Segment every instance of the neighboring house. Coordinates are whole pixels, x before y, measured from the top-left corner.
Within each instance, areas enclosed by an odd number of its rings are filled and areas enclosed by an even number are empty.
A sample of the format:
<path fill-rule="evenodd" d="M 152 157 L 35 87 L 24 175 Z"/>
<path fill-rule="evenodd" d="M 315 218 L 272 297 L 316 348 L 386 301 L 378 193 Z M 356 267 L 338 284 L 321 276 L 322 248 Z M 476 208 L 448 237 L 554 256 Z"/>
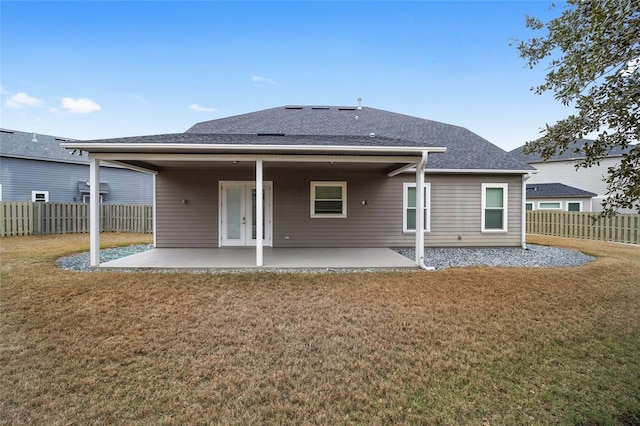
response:
<path fill-rule="evenodd" d="M 543 183 L 541 184 L 527 184 L 526 189 L 526 210 L 559 210 L 581 212 L 586 211 L 590 211 L 592 198 L 597 194 L 559 183 Z"/>
<path fill-rule="evenodd" d="M 102 161 L 112 161 L 156 173 L 154 243 L 157 248 L 192 247 L 256 246 L 257 265 L 261 266 L 262 247 L 392 247 L 415 246 L 418 255 L 427 247 L 458 247 L 525 246 L 524 201 L 525 176 L 535 169 L 465 128 L 367 107 L 285 106 L 196 124 L 184 133 L 62 143 L 68 149 L 80 149 L 92 153 L 92 176 L 102 176 Z M 97 265 L 98 235 L 92 225 L 92 264 Z"/>
<path fill-rule="evenodd" d="M 73 140 L 46 135 L 4 129 L 0 129 L 0 200 L 7 201 L 76 202 L 89 202 L 89 160 L 86 152 L 66 150 L 59 145 L 65 142 L 73 142 Z M 105 164 L 100 181 L 100 202 L 115 204 L 152 204 L 153 196 L 153 175 Z"/>
<path fill-rule="evenodd" d="M 597 165 L 587 168 L 575 168 L 578 161 L 584 158 L 584 154 L 576 154 L 574 150 L 582 151 L 585 145 L 593 142 L 593 140 L 578 139 L 567 151 L 560 155 L 556 155 L 544 162 L 539 153 L 530 154 L 525 156 L 522 152 L 524 145 L 509 152 L 537 169 L 539 173 L 532 175 L 527 182 L 531 184 L 552 183 L 561 183 L 571 187 L 578 188 L 586 192 L 595 194 L 590 203 L 584 202 L 581 211 L 602 212 L 602 202 L 606 198 L 607 188 L 606 179 L 608 168 L 619 164 L 624 153 L 632 149 L 623 150 L 618 147 L 614 149 Z M 567 197 L 556 200 L 562 204 L 562 210 L 568 210 L 568 204 L 572 197 Z M 619 213 L 633 213 L 633 210 L 620 210 Z"/>

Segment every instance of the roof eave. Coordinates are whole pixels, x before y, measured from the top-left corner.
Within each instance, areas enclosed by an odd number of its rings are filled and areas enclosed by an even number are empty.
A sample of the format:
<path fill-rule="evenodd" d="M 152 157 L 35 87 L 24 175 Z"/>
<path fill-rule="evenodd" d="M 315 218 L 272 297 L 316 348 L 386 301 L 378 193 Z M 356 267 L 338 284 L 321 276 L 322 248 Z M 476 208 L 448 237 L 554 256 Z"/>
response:
<path fill-rule="evenodd" d="M 471 174 L 469 173 L 476 174 L 535 174 L 539 172 L 537 170 L 525 169 L 458 169 L 430 169 L 428 168 L 424 171 L 429 174 Z M 407 172 L 411 172 L 409 169 Z"/>
<path fill-rule="evenodd" d="M 399 146 L 370 146 L 320 145 L 275 145 L 253 144 L 166 144 L 160 143 L 156 144 L 140 143 L 90 143 L 74 142 L 72 143 L 62 143 L 61 146 L 67 149 L 79 149 L 92 153 L 159 153 L 163 152 L 172 153 L 204 152 L 211 153 L 224 153 L 229 151 L 240 152 L 282 152 L 335 153 L 382 154 L 421 155 L 425 152 L 434 153 L 446 153 L 446 147 L 421 147 Z"/>

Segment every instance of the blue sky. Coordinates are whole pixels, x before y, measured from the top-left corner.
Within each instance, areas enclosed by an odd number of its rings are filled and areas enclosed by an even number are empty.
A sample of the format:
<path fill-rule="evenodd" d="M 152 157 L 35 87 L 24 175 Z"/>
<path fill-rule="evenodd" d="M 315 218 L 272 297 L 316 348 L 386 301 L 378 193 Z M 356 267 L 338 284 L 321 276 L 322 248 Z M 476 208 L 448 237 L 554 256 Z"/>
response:
<path fill-rule="evenodd" d="M 289 104 L 320 105 L 356 105 L 359 97 L 365 105 L 466 127 L 508 151 L 539 136 L 539 129 L 571 112 L 549 95 L 535 95 L 529 88 L 543 81 L 544 69 L 530 70 L 509 43 L 512 38 L 526 39 L 532 35 L 523 22 L 527 14 L 547 20 L 560 13 L 548 1 L 356 2 L 283 2 L 151 1 L 63 2 L 1 1 L 0 5 L 1 127 L 79 139 L 182 132 L 197 122 Z"/>

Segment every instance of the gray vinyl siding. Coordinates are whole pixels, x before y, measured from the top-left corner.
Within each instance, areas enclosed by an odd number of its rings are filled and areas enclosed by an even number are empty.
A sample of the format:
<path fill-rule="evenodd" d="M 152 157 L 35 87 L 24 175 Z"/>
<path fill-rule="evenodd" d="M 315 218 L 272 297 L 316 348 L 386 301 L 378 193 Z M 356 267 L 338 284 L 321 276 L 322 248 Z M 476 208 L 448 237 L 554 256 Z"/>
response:
<path fill-rule="evenodd" d="M 273 247 L 401 247 L 415 245 L 415 233 L 403 233 L 403 182 L 414 182 L 414 174 L 405 174 L 390 178 L 383 172 L 368 169 L 343 171 L 337 166 L 335 170 L 293 169 L 275 169 L 265 165 L 264 180 L 273 182 Z M 426 181 L 431 183 L 431 232 L 425 235 L 425 245 L 433 247 L 478 246 L 519 246 L 521 241 L 522 180 L 520 175 L 428 175 Z M 253 168 L 239 169 L 227 168 L 162 170 L 157 178 L 156 233 L 157 247 L 218 247 L 219 234 L 219 205 L 218 190 L 220 181 L 254 181 Z M 310 181 L 347 181 L 347 218 L 310 218 Z M 481 233 L 482 183 L 508 183 L 508 233 Z"/>
<path fill-rule="evenodd" d="M 431 182 L 431 232 L 425 235 L 425 245 L 432 247 L 448 247 L 517 246 L 521 245 L 522 183 L 521 175 L 507 175 L 503 176 L 489 175 L 432 175 L 426 180 Z M 482 194 L 482 183 L 508 183 L 508 232 L 481 232 Z"/>
<path fill-rule="evenodd" d="M 82 202 L 77 183 L 89 179 L 89 165 L 3 157 L 0 160 L 0 183 L 2 187 L 2 201 L 31 201 L 32 191 L 49 191 L 49 202 Z M 142 204 L 151 205 L 153 201 L 152 183 L 154 179 L 151 175 L 135 171 L 118 168 L 100 166 L 100 181 L 108 183 L 111 191 L 106 198 L 105 203 L 114 204 Z"/>

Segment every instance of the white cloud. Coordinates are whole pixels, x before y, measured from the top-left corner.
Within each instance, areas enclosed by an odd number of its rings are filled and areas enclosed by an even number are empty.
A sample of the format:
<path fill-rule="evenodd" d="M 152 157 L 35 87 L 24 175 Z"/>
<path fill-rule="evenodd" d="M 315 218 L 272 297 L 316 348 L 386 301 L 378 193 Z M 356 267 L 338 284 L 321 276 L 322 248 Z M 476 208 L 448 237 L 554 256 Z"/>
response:
<path fill-rule="evenodd" d="M 276 82 L 271 79 L 260 76 L 253 75 L 252 77 L 252 81 L 255 83 L 260 83 L 265 82 L 273 85 Z"/>
<path fill-rule="evenodd" d="M 88 98 L 80 98 L 76 99 L 68 97 L 62 98 L 62 103 L 61 107 L 69 112 L 79 114 L 84 114 L 102 110 L 101 109 L 101 106 L 96 103 Z"/>
<path fill-rule="evenodd" d="M 194 111 L 201 112 L 213 112 L 217 111 L 217 108 L 212 108 L 204 107 L 194 103 L 189 106 L 190 109 Z"/>
<path fill-rule="evenodd" d="M 37 107 L 41 105 L 42 101 L 23 92 L 19 92 L 6 100 L 6 105 L 11 108 L 20 109 L 26 107 Z"/>

